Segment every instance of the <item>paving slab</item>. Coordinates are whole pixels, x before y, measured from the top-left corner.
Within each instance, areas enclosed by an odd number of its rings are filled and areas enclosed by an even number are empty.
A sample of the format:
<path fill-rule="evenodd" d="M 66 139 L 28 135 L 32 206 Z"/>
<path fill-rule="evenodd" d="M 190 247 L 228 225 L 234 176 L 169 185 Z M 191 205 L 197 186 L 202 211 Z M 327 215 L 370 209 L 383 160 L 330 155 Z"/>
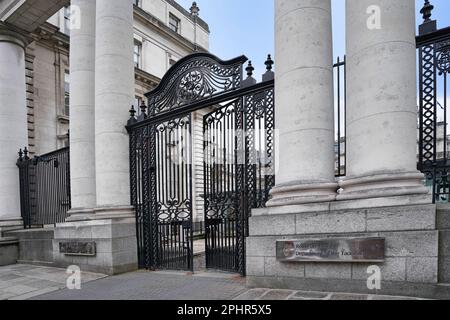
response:
<path fill-rule="evenodd" d="M 69 274 L 67 274 L 65 269 L 16 264 L 14 265 L 0 267 L 0 300 L 23 300 L 42 295 L 47 293 L 66 288 L 66 282 Z M 82 283 L 85 283 L 106 277 L 106 275 L 82 272 L 81 277 Z"/>

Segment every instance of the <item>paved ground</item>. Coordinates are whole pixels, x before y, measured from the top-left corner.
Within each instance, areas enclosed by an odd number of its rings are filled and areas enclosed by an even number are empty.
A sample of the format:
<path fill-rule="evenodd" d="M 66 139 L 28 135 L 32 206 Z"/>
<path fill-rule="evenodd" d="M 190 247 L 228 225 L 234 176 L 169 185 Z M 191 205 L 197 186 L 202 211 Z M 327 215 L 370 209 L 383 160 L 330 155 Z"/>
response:
<path fill-rule="evenodd" d="M 245 282 L 242 278 L 233 275 L 217 273 L 199 273 L 195 275 L 187 275 L 186 273 L 170 272 L 156 272 L 139 271 L 102 279 L 88 283 L 82 286 L 81 290 L 63 290 L 34 298 L 40 300 L 152 300 L 231 300 L 235 297 L 240 295 L 246 291 Z"/>
<path fill-rule="evenodd" d="M 31 299 L 40 300 L 175 300 L 409 300 L 414 298 L 402 298 L 382 296 L 330 293 L 292 291 L 286 290 L 254 289 L 246 289 L 244 279 L 234 275 L 223 273 L 199 272 L 194 275 L 178 272 L 155 272 L 139 271 L 111 277 L 89 273 L 82 273 L 82 285 L 81 290 L 66 290 L 66 282 L 68 275 L 64 269 L 41 267 L 26 265 L 14 265 L 12 266 L 0 267 L 0 300 L 10 299 L 15 300 Z"/>
<path fill-rule="evenodd" d="M 9 266 L 0 267 L 0 300 L 25 300 L 36 296 L 66 288 L 66 282 L 69 275 L 67 274 L 65 269 L 42 267 L 27 265 L 13 265 Z M 86 284 L 87 283 L 94 280 L 106 277 L 103 275 L 82 272 L 82 283 Z"/>

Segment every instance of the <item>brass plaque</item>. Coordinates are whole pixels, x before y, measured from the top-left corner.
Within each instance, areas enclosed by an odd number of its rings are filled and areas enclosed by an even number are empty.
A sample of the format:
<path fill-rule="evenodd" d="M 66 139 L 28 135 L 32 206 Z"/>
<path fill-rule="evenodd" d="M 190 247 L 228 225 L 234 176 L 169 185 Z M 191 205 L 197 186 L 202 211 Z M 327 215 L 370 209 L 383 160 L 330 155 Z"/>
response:
<path fill-rule="evenodd" d="M 346 262 L 377 263 L 384 262 L 385 258 L 385 238 L 330 238 L 328 239 L 318 239 L 290 240 L 277 241 L 276 248 L 277 260 L 283 262 Z"/>
<path fill-rule="evenodd" d="M 59 245 L 60 253 L 62 253 L 69 256 L 96 256 L 96 243 L 94 242 L 60 242 Z"/>

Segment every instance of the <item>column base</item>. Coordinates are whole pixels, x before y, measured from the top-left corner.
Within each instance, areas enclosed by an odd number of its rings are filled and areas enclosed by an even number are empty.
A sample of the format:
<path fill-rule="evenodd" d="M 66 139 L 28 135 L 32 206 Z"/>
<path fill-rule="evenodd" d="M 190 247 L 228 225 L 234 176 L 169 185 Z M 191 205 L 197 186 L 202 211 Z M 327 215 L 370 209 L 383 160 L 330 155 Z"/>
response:
<path fill-rule="evenodd" d="M 88 208 L 76 208 L 69 211 L 70 216 L 66 219 L 66 223 L 67 222 L 88 221 L 93 220 L 114 219 L 125 218 L 134 218 L 134 208 L 127 206 L 121 206 L 117 207 L 99 207 L 90 209 Z"/>
<path fill-rule="evenodd" d="M 341 189 L 336 199 L 339 201 L 365 199 L 417 195 L 429 194 L 429 190 L 423 185 L 424 174 L 417 172 L 411 172 L 407 173 L 381 174 L 376 175 L 356 177 L 349 177 L 338 182 Z"/>
<path fill-rule="evenodd" d="M 267 207 L 274 207 L 307 204 L 328 202 L 336 200 L 338 185 L 337 183 L 318 183 L 304 184 L 298 183 L 300 184 L 282 185 L 278 185 L 273 188 L 269 194 L 273 197 L 267 202 Z"/>
<path fill-rule="evenodd" d="M 3 233 L 10 231 L 25 229 L 24 228 L 22 217 L 18 219 L 14 219 L 0 220 L 0 237 L 1 237 Z"/>
<path fill-rule="evenodd" d="M 53 252 L 55 265 L 61 267 L 67 267 L 71 265 L 76 265 L 80 267 L 82 271 L 101 273 L 111 275 L 134 271 L 138 268 L 136 226 L 135 216 L 132 207 L 103 207 L 90 210 L 82 210 L 74 211 L 80 213 L 74 215 L 73 220 L 57 225 L 55 229 L 55 237 L 53 241 Z M 70 244 L 74 252 L 66 252 L 61 248 L 61 244 Z M 95 248 L 93 251 L 83 251 L 88 245 Z M 84 216 L 85 220 L 76 220 Z"/>

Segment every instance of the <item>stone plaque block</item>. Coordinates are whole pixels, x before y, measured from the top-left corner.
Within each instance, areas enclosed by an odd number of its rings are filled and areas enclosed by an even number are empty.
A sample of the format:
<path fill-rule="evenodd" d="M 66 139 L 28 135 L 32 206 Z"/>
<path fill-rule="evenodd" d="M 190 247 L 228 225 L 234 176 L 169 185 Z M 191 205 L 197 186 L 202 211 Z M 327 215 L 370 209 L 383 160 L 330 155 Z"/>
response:
<path fill-rule="evenodd" d="M 73 241 L 69 242 L 60 242 L 59 245 L 60 253 L 64 254 L 68 256 L 89 256 L 93 257 L 96 256 L 96 243 L 94 242 L 84 242 L 80 241 L 78 242 Z"/>
<path fill-rule="evenodd" d="M 276 246 L 277 260 L 281 262 L 356 262 L 365 263 L 369 262 L 377 263 L 384 262 L 385 258 L 385 238 L 330 238 L 328 239 L 286 240 L 277 241 Z"/>

